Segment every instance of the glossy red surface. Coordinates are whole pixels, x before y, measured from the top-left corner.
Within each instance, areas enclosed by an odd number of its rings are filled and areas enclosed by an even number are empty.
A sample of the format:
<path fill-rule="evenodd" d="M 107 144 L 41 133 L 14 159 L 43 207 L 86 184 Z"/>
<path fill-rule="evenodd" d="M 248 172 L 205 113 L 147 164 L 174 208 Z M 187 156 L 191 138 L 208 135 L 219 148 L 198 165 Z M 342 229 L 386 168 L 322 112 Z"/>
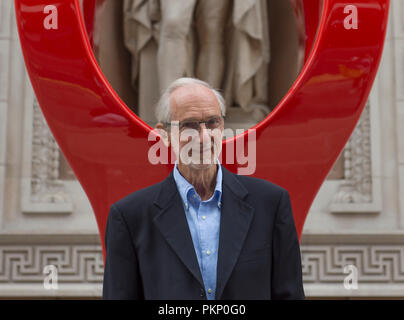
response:
<path fill-rule="evenodd" d="M 151 129 L 125 105 L 110 86 L 95 61 L 80 12 L 79 2 L 71 0 L 15 0 L 18 26 L 26 66 L 40 105 L 51 130 L 87 195 L 97 218 L 101 239 L 103 239 L 108 211 L 111 204 L 129 193 L 163 180 L 172 169 L 173 165 L 150 165 L 147 156 L 150 145 L 147 138 Z M 290 194 L 297 229 L 300 237 L 307 213 L 317 192 L 350 136 L 366 103 L 381 57 L 387 23 L 389 0 L 366 0 L 357 1 L 325 0 L 320 20 L 315 19 L 318 6 L 308 4 L 312 0 L 304 0 L 306 18 L 306 50 L 309 54 L 300 75 L 284 98 L 270 115 L 255 127 L 257 138 L 257 168 L 254 176 L 271 181 L 287 189 Z M 355 30 L 346 30 L 343 25 L 344 15 L 343 8 L 350 3 L 356 5 L 359 13 L 359 28 Z M 43 24 L 45 16 L 43 9 L 48 4 L 56 5 L 59 13 L 59 30 L 45 30 Z M 227 164 L 221 161 L 231 171 L 235 172 L 239 164 Z M 232 139 L 224 141 L 224 151 Z M 245 134 L 238 135 L 235 139 L 243 139 Z"/>
<path fill-rule="evenodd" d="M 305 48 L 305 58 L 306 62 L 313 48 L 315 38 L 318 30 L 319 30 L 321 15 L 324 3 L 324 0 L 302 0 L 303 6 L 303 10 L 305 26 L 306 43 Z"/>
<path fill-rule="evenodd" d="M 96 4 L 96 0 L 83 0 L 82 9 L 83 7 L 83 16 L 86 29 L 89 41 L 92 46 L 93 46 L 94 34 L 94 24 L 95 18 Z"/>

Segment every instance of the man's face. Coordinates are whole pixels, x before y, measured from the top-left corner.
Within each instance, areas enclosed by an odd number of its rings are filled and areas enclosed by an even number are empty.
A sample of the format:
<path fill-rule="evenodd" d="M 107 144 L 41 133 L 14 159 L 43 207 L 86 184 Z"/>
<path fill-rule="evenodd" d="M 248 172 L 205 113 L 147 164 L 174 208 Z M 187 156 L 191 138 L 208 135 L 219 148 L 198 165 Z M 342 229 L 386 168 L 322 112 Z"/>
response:
<path fill-rule="evenodd" d="M 211 90 L 201 85 L 189 85 L 176 89 L 171 93 L 170 100 L 172 119 L 172 123 L 177 125 L 172 125 L 171 128 L 170 140 L 173 145 L 176 156 L 178 160 L 181 164 L 188 165 L 194 169 L 205 169 L 215 164 L 215 158 L 217 158 L 221 151 L 224 125 L 219 104 L 216 97 Z M 207 121 L 207 123 L 200 123 L 199 125 L 194 121 Z"/>

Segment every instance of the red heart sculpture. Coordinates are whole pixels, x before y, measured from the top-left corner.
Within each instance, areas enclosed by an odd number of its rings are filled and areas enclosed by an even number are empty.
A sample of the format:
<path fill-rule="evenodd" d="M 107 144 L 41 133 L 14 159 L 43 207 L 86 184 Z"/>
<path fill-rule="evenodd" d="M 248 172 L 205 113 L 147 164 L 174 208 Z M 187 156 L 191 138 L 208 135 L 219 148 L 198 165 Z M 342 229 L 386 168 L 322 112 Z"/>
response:
<path fill-rule="evenodd" d="M 149 143 L 147 138 L 152 128 L 145 123 L 124 104 L 105 79 L 93 55 L 80 11 L 79 0 L 15 0 L 18 28 L 27 69 L 40 106 L 51 130 L 61 149 L 86 193 L 95 212 L 105 254 L 103 241 L 109 205 L 131 192 L 163 180 L 172 169 L 172 165 L 152 165 L 148 160 Z M 317 192 L 353 131 L 367 100 L 381 57 L 388 17 L 389 0 L 364 0 L 358 1 L 326 0 L 315 3 L 311 0 L 304 0 L 307 37 L 306 41 L 307 57 L 303 70 L 287 94 L 271 114 L 263 121 L 254 127 L 256 131 L 257 166 L 254 176 L 271 181 L 287 189 L 290 193 L 297 230 L 300 237 L 307 213 Z M 48 5 L 56 6 L 59 18 L 57 31 L 44 29 L 44 8 Z M 347 15 L 344 11 L 346 5 L 356 5 L 358 12 L 358 29 L 345 29 L 344 20 Z M 233 172 L 237 172 L 238 164 L 229 165 L 222 161 L 223 165 Z M 229 139 L 224 142 L 223 150 L 233 139 Z M 245 132 L 234 139 L 244 139 Z M 317 8 L 322 8 L 319 21 Z"/>

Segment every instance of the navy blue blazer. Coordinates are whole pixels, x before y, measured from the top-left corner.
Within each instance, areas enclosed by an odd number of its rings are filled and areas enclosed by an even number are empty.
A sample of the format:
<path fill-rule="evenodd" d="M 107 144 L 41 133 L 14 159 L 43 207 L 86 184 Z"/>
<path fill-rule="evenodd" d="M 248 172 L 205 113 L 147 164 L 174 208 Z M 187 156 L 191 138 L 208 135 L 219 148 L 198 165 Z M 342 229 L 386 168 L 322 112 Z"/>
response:
<path fill-rule="evenodd" d="M 159 299 L 163 300 L 180 299 L 206 299 L 206 293 L 183 206 L 172 172 L 166 179 L 156 184 L 132 193 L 112 205 L 108 217 L 105 236 L 106 254 L 103 289 L 103 299 Z M 304 299 L 305 295 L 303 290 L 300 249 L 288 192 L 281 187 L 262 179 L 234 174 L 222 166 L 223 172 L 222 200 L 218 257 L 216 299 Z"/>

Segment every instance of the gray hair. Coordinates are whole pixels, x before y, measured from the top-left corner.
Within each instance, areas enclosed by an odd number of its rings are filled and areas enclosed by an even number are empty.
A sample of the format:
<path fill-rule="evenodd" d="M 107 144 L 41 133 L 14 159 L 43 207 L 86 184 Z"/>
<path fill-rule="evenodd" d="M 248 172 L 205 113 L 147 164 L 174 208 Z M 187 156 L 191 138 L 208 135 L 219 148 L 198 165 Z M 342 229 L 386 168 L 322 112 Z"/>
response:
<path fill-rule="evenodd" d="M 155 111 L 155 115 L 158 122 L 167 123 L 171 122 L 171 115 L 170 96 L 173 91 L 181 87 L 186 87 L 184 86 L 196 84 L 204 86 L 210 89 L 216 97 L 218 101 L 220 108 L 222 116 L 225 116 L 226 107 L 224 98 L 218 90 L 216 90 L 206 82 L 195 78 L 184 77 L 176 80 L 170 84 L 168 88 L 164 91 L 156 105 Z"/>

